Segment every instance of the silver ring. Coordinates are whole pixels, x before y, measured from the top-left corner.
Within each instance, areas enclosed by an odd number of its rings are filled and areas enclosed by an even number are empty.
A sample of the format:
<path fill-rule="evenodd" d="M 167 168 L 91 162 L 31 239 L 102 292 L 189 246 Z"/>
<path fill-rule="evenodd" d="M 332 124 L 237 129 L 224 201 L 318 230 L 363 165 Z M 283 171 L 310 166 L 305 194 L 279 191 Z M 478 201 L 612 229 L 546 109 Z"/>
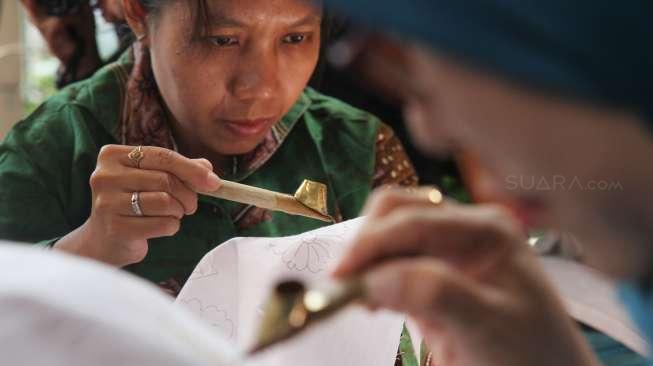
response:
<path fill-rule="evenodd" d="M 139 192 L 133 192 L 131 198 L 131 205 L 133 213 L 137 216 L 144 216 L 144 215 L 140 206 L 140 201 L 139 203 L 140 196 Z"/>

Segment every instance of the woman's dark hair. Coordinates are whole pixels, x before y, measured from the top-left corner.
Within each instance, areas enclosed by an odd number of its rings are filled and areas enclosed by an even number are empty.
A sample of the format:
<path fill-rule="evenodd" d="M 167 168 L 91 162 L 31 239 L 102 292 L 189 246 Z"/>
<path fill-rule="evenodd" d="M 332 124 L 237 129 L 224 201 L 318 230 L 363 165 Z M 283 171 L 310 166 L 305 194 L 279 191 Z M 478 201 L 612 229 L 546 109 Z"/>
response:
<path fill-rule="evenodd" d="M 326 58 L 326 53 L 331 42 L 339 37 L 343 31 L 344 27 L 344 22 L 331 14 L 325 9 L 323 9 L 323 14 L 321 26 L 321 47 L 320 47 L 318 63 L 314 72 L 309 82 L 310 85 L 319 89 L 319 87 L 322 82 L 322 76 L 325 71 L 327 59 Z"/>
<path fill-rule="evenodd" d="M 192 36 L 198 37 L 203 35 L 206 31 L 210 23 L 210 15 L 207 0 L 187 0 L 190 6 L 191 12 L 191 22 L 196 25 Z M 174 1 L 181 1 L 179 0 L 138 0 L 146 10 L 149 16 L 156 17 L 162 8 Z M 322 27 L 322 41 L 327 40 L 333 32 L 335 27 L 335 20 L 325 11 L 323 12 Z"/>
<path fill-rule="evenodd" d="M 208 6 L 205 0 L 188 0 L 189 6 L 191 10 L 191 22 L 196 25 L 193 31 L 193 36 L 194 38 L 202 36 L 208 28 L 210 17 Z M 145 9 L 147 11 L 148 17 L 155 18 L 158 16 L 162 8 L 176 1 L 181 1 L 179 0 L 138 0 Z"/>

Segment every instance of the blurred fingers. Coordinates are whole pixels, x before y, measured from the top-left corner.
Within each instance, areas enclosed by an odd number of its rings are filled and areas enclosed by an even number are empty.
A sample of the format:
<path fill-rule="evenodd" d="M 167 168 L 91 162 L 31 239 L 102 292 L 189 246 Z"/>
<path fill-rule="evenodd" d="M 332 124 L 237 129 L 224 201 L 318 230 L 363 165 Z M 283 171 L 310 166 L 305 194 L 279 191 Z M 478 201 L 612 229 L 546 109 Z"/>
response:
<path fill-rule="evenodd" d="M 396 260 L 377 266 L 364 275 L 364 281 L 367 301 L 374 305 L 406 313 L 421 321 L 431 322 L 435 321 L 444 324 L 465 327 L 472 325 L 491 313 L 491 302 L 485 291 L 481 286 L 442 261 L 428 258 Z"/>
<path fill-rule="evenodd" d="M 382 217 L 369 217 L 354 240 L 354 244 L 334 273 L 335 276 L 344 277 L 358 273 L 379 262 L 397 257 L 416 256 L 432 256 L 455 263 L 471 263 L 483 259 L 488 264 L 501 257 L 516 242 L 522 240 L 521 234 L 515 221 L 502 209 L 492 206 L 478 206 L 470 207 L 453 204 L 441 206 L 397 206 L 388 214 Z"/>

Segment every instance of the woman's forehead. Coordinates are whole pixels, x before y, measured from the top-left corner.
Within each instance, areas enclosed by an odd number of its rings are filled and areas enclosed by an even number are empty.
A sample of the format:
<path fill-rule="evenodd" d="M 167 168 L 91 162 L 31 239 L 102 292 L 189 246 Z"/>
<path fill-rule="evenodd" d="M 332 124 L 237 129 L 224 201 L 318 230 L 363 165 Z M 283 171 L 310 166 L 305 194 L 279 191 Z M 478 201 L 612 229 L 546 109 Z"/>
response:
<path fill-rule="evenodd" d="M 307 0 L 205 0 L 206 10 L 208 16 L 208 20 L 211 25 L 224 26 L 239 26 L 244 27 L 263 22 L 267 23 L 272 22 L 282 25 L 292 26 L 311 25 L 319 24 L 321 20 L 322 14 L 321 8 L 316 6 L 315 2 Z"/>

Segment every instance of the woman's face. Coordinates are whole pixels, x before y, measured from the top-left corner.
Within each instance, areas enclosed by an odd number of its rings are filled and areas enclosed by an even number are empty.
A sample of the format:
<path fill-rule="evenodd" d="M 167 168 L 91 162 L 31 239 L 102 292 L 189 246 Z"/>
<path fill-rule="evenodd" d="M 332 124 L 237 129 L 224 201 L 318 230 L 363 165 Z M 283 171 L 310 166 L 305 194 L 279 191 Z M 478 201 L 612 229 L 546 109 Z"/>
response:
<path fill-rule="evenodd" d="M 206 0 L 209 26 L 205 32 L 194 33 L 193 12 L 190 1 L 170 1 L 149 24 L 148 39 L 151 52 L 153 70 L 160 92 L 175 123 L 175 133 L 181 147 L 206 154 L 235 155 L 251 151 L 261 142 L 272 126 L 288 112 L 303 91 L 317 64 L 320 46 L 321 12 L 305 0 Z"/>
<path fill-rule="evenodd" d="M 424 73 L 428 69 L 439 83 L 435 88 L 439 100 L 436 107 L 441 109 L 441 129 L 454 140 L 473 147 L 489 169 L 506 196 L 515 202 L 518 215 L 533 226 L 558 228 L 577 235 L 581 241 L 584 259 L 589 263 L 619 278 L 649 273 L 653 260 L 650 238 L 653 215 L 650 191 L 653 174 L 649 160 L 653 153 L 653 140 L 641 121 L 629 114 L 549 97 L 467 70 L 441 58 L 432 58 L 422 55 L 417 57 L 415 65 Z"/>
<path fill-rule="evenodd" d="M 541 228 L 552 227 L 576 234 L 582 242 L 584 259 L 589 263 L 615 276 L 624 277 L 650 272 L 653 261 L 653 248 L 650 244 L 653 222 L 653 199 L 649 192 L 653 182 L 653 170 L 650 163 L 653 147 L 650 131 L 645 130 L 641 121 L 629 114 L 552 98 L 469 69 L 431 52 L 415 48 L 407 50 L 405 79 L 396 83 L 397 88 L 404 84 L 407 115 L 415 140 L 423 149 L 435 152 L 439 141 L 451 142 L 471 150 L 485 168 L 500 196 L 514 205 L 517 216 L 529 225 Z"/>

